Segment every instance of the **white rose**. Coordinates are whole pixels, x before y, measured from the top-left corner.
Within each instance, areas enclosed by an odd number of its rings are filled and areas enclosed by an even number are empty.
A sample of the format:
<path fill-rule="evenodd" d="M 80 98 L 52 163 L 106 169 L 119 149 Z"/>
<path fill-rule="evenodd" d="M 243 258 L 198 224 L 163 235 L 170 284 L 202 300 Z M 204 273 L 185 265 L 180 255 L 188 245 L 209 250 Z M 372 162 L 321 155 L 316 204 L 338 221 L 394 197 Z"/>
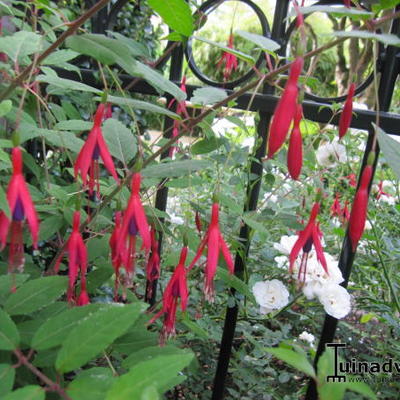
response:
<path fill-rule="evenodd" d="M 315 336 L 310 333 L 306 331 L 304 331 L 299 335 L 299 339 L 307 342 L 312 345 L 315 340 Z"/>
<path fill-rule="evenodd" d="M 288 263 L 289 261 L 287 256 L 276 256 L 274 259 L 274 260 L 277 264 L 278 268 L 285 269 L 288 267 Z"/>
<path fill-rule="evenodd" d="M 170 215 L 170 220 L 172 224 L 181 225 L 185 224 L 184 223 L 184 219 L 180 217 L 173 214 Z"/>
<path fill-rule="evenodd" d="M 278 243 L 274 243 L 274 248 L 283 254 L 289 255 L 294 245 L 298 238 L 298 237 L 299 236 L 295 235 L 290 236 L 284 235 L 283 237 L 282 235 L 280 242 Z"/>
<path fill-rule="evenodd" d="M 323 291 L 319 294 L 319 300 L 324 308 L 326 313 L 338 319 L 345 317 L 351 310 L 351 299 L 350 295 L 345 288 L 337 284 L 333 283 L 329 283 L 323 286 Z"/>
<path fill-rule="evenodd" d="M 316 153 L 316 157 L 318 162 L 321 166 L 329 167 L 333 167 L 339 162 L 347 162 L 347 157 L 345 147 L 341 144 L 339 144 L 337 139 L 335 139 L 330 143 L 326 143 L 320 146 L 319 147 Z"/>
<path fill-rule="evenodd" d="M 285 306 L 289 303 L 289 293 L 287 289 L 283 283 L 276 279 L 269 281 L 261 281 L 255 283 L 252 289 L 254 295 L 257 302 L 260 306 L 260 313 L 265 314 L 271 312 L 272 310 L 279 309 Z"/>

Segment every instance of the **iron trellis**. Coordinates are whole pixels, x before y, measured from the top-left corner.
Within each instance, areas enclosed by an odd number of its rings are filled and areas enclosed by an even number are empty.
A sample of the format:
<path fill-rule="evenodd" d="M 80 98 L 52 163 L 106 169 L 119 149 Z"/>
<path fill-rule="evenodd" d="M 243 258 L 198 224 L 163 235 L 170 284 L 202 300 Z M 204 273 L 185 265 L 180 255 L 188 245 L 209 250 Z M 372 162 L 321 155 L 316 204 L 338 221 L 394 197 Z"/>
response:
<path fill-rule="evenodd" d="M 274 94 L 273 86 L 264 85 L 262 92 L 256 95 L 244 94 L 238 98 L 235 108 L 256 111 L 260 114 L 260 121 L 257 127 L 257 135 L 261 143 L 251 157 L 251 172 L 247 187 L 247 192 L 244 211 L 256 211 L 263 171 L 261 160 L 265 155 L 268 126 L 278 99 Z M 398 47 L 388 46 L 380 51 L 379 58 L 376 62 L 382 77 L 379 84 L 380 122 L 382 129 L 391 134 L 400 135 L 400 115 L 387 112 L 391 103 L 395 82 L 400 71 L 400 53 Z M 239 307 L 237 302 L 234 307 L 227 308 L 212 396 L 212 400 L 223 400 L 225 387 Z M 271 38 L 281 44 L 280 55 L 284 56 L 290 33 L 294 25 L 287 27 L 290 0 L 280 0 L 276 2 Z M 321 107 L 334 101 L 343 101 L 344 97 L 326 99 L 307 94 L 303 105 L 305 117 L 316 122 L 338 124 L 338 117 L 332 119 L 332 112 L 329 108 Z M 96 15 L 92 22 L 92 31 L 98 33 L 103 33 L 115 25 L 118 14 L 128 2 L 128 0 L 119 0 Z M 376 112 L 355 109 L 357 117 L 353 119 L 351 127 L 369 131 L 368 138 L 360 171 L 360 175 L 366 164 L 368 154 L 372 145 L 373 132 L 371 123 L 375 121 Z M 230 93 L 230 89 L 250 79 L 253 75 L 250 71 L 242 79 L 227 84 L 213 81 L 200 72 L 192 56 L 190 42 L 186 50 L 186 55 L 193 73 L 202 81 L 208 85 L 223 87 Z M 244 251 L 236 254 L 235 265 L 235 274 L 242 279 L 247 256 L 251 243 L 249 226 L 244 224 L 239 234 Z M 326 314 L 315 360 L 315 366 L 326 345 L 334 339 L 338 320 Z M 340 256 L 339 265 L 345 279 L 343 286 L 347 286 L 355 254 L 352 249 L 346 233 Z M 182 47 L 178 46 L 170 54 L 170 66 L 169 77 L 178 85 L 181 77 L 184 54 Z M 155 207 L 165 212 L 168 198 L 168 189 L 162 185 L 157 191 Z M 158 93 L 152 87 L 143 81 L 137 80 L 129 90 L 136 93 L 153 95 Z M 236 0 L 250 5 L 260 19 L 264 36 L 269 36 L 269 28 L 265 17 L 256 5 L 249 0 Z M 100 87 L 100 83 L 95 78 L 94 70 L 82 69 L 82 81 L 92 86 Z M 205 13 L 221 4 L 226 0 L 209 0 L 200 7 Z M 315 383 L 311 380 L 306 396 L 307 400 L 317 399 Z M 58 70 L 58 75 L 71 79 L 80 80 L 79 76 L 73 72 Z M 400 20 L 395 20 L 391 28 L 391 34 L 400 35 Z M 326 5 L 343 4 L 337 1 L 324 0 L 314 3 L 318 5 Z M 364 90 L 372 81 L 371 76 L 358 87 L 358 92 Z M 135 78 L 127 75 L 119 75 L 125 86 Z M 165 131 L 171 126 L 172 120 L 165 116 L 164 127 Z M 198 86 L 188 85 L 187 88 L 189 97 Z M 154 286 L 152 298 L 146 299 L 150 304 L 154 304 L 156 293 Z M 378 157 L 378 148 L 374 166 L 375 171 Z M 94 0 L 87 0 L 89 6 Z M 162 245 L 162 238 L 160 238 L 160 252 Z M 167 46 L 174 46 L 171 41 Z"/>

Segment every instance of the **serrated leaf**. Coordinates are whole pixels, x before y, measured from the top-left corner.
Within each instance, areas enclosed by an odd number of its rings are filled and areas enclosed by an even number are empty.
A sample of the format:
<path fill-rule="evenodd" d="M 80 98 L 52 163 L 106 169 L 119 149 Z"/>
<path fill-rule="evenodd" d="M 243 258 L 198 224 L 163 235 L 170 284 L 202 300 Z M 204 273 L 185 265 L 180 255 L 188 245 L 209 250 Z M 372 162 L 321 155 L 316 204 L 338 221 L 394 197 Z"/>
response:
<path fill-rule="evenodd" d="M 115 305 L 111 307 L 101 309 L 85 318 L 79 325 L 72 329 L 62 345 L 61 349 L 58 354 L 56 365 L 57 370 L 64 373 L 80 367 L 102 352 L 120 336 L 123 335 L 139 316 L 139 313 L 144 310 L 144 305 L 140 303 L 129 305 Z"/>
<path fill-rule="evenodd" d="M 115 119 L 109 118 L 105 122 L 102 128 L 104 138 L 108 146 L 110 152 L 112 156 L 123 162 L 125 166 L 135 157 L 137 150 L 137 146 L 135 137 L 130 129 L 127 128 L 124 124 L 119 121 Z"/>
<path fill-rule="evenodd" d="M 226 46 L 226 45 L 212 41 L 208 39 L 200 37 L 194 36 L 193 35 L 193 39 L 195 39 L 204 42 L 220 49 L 227 53 L 235 55 L 238 58 L 252 65 L 256 62 L 255 61 L 253 57 L 249 55 L 239 51 Z"/>
<path fill-rule="evenodd" d="M 250 41 L 255 44 L 260 48 L 265 51 L 270 52 L 274 52 L 279 49 L 281 45 L 274 41 L 268 38 L 261 35 L 256 34 L 240 30 L 237 30 L 236 33 L 237 34 L 247 40 Z"/>
<path fill-rule="evenodd" d="M 285 362 L 294 368 L 302 372 L 311 377 L 315 377 L 315 372 L 313 367 L 307 358 L 303 355 L 289 349 L 281 348 L 264 348 L 264 350 L 270 353 L 279 359 Z"/>
<path fill-rule="evenodd" d="M 19 333 L 15 324 L 10 317 L 4 310 L 0 308 L 0 350 L 14 350 L 18 346 L 20 338 Z"/>
<path fill-rule="evenodd" d="M 96 368 L 91 368 L 80 373 L 68 387 L 68 394 L 72 400 L 104 400 L 104 394 L 109 390 L 115 379 L 113 376 L 112 372 L 109 368 L 95 367 Z"/>
<path fill-rule="evenodd" d="M 97 94 L 101 94 L 103 92 L 100 90 L 90 86 L 83 83 L 68 79 L 47 75 L 38 75 L 35 81 L 47 83 L 55 86 L 58 88 L 68 91 L 70 90 L 88 92 Z"/>
<path fill-rule="evenodd" d="M 14 383 L 15 375 L 15 370 L 16 370 L 12 365 L 6 364 L 0 364 L 0 398 L 3 398 L 4 395 L 11 391 L 12 388 Z"/>
<path fill-rule="evenodd" d="M 393 34 L 389 34 L 375 33 L 367 31 L 351 30 L 353 31 L 336 31 L 332 33 L 334 36 L 339 37 L 354 38 L 367 39 L 376 40 L 386 45 L 400 46 L 400 38 Z"/>
<path fill-rule="evenodd" d="M 228 95 L 226 91 L 222 89 L 218 88 L 210 87 L 204 87 L 195 90 L 190 100 L 193 104 L 200 105 L 212 105 L 221 101 L 227 97 Z"/>
<path fill-rule="evenodd" d="M 173 30 L 188 37 L 193 33 L 194 27 L 194 23 L 192 13 L 188 4 L 185 0 L 170 0 L 167 2 L 164 0 L 148 0 L 149 6 L 158 14 L 159 14 L 166 24 Z"/>
<path fill-rule="evenodd" d="M 168 355 L 156 357 L 150 360 L 141 362 L 130 369 L 130 371 L 117 379 L 109 391 L 106 396 L 106 400 L 125 400 L 140 399 L 147 387 L 152 385 L 156 387 L 159 393 L 163 393 L 175 385 L 178 373 L 190 363 L 193 358 L 193 354 L 182 354 L 180 355 Z"/>
<path fill-rule="evenodd" d="M 4 306 L 5 310 L 11 315 L 18 315 L 29 314 L 53 302 L 66 291 L 68 278 L 64 276 L 49 276 L 47 277 L 43 277 L 29 281 L 21 286 L 17 291 L 9 296 Z"/>
<path fill-rule="evenodd" d="M 31 385 L 29 385 L 24 387 L 7 394 L 2 400 L 45 400 L 45 392 L 43 388 L 39 386 Z"/>
<path fill-rule="evenodd" d="M 186 160 L 184 161 L 177 161 L 161 163 L 157 165 L 153 165 L 146 168 L 142 170 L 142 176 L 146 178 L 156 178 L 177 177 L 190 174 L 199 170 L 209 168 L 211 164 L 207 161 L 201 160 Z"/>
<path fill-rule="evenodd" d="M 6 53 L 14 62 L 21 62 L 23 58 L 36 52 L 40 51 L 41 47 L 42 37 L 35 33 L 21 30 L 11 35 L 7 36 L 0 37 L 0 52 Z"/>
<path fill-rule="evenodd" d="M 32 340 L 32 348 L 39 350 L 49 349 L 62 344 L 69 334 L 71 330 L 77 326 L 83 319 L 91 313 L 95 312 L 102 306 L 99 304 L 89 304 L 89 305 L 66 310 L 51 318 L 41 325 L 35 334 Z"/>
<path fill-rule="evenodd" d="M 69 61 L 75 58 L 80 55 L 80 53 L 67 49 L 61 49 L 63 50 L 58 50 L 52 53 L 48 56 L 46 58 L 43 62 L 44 65 L 56 65 L 60 66 Z"/>
<path fill-rule="evenodd" d="M 213 137 L 209 138 L 205 138 L 196 142 L 196 143 L 191 146 L 191 150 L 192 154 L 196 155 L 209 153 L 219 148 L 224 142 L 225 141 L 221 138 Z"/>
<path fill-rule="evenodd" d="M 381 150 L 384 155 L 385 159 L 399 180 L 400 178 L 400 143 L 393 139 L 380 128 L 375 125 L 375 127 L 379 144 Z"/>
<path fill-rule="evenodd" d="M 181 119 L 178 115 L 171 111 L 166 108 L 161 107 L 155 104 L 135 99 L 124 97 L 118 97 L 109 95 L 107 98 L 107 102 L 115 104 L 122 106 L 129 106 L 135 109 L 139 109 L 147 111 L 161 114 L 170 116 L 172 118 L 177 119 Z M 97 101 L 101 98 L 96 98 Z"/>

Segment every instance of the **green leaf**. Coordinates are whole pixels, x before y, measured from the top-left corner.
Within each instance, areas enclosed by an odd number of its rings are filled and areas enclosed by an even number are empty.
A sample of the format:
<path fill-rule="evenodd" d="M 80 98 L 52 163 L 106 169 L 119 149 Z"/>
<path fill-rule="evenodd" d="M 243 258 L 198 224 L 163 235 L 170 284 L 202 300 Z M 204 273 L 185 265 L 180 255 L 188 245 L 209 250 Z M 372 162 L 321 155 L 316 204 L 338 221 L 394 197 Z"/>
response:
<path fill-rule="evenodd" d="M 61 121 L 57 123 L 54 127 L 55 130 L 63 130 L 82 131 L 88 131 L 92 129 L 93 127 L 93 122 L 91 121 L 77 120 L 67 120 L 65 121 Z"/>
<path fill-rule="evenodd" d="M 124 124 L 119 121 L 115 119 L 110 118 L 105 121 L 102 129 L 104 138 L 108 146 L 110 152 L 112 156 L 123 162 L 124 165 L 127 166 L 129 162 L 134 158 L 137 152 L 137 148 L 136 139 L 134 135 L 131 130 L 127 128 Z"/>
<path fill-rule="evenodd" d="M 354 382 L 349 381 L 349 378 L 347 378 L 347 381 L 345 385 L 347 389 L 353 391 L 362 395 L 367 398 L 374 400 L 378 399 L 376 395 L 372 390 L 365 382 L 359 381 L 360 382 L 352 381 Z M 356 377 L 353 378 L 357 379 Z"/>
<path fill-rule="evenodd" d="M 161 114 L 170 116 L 172 118 L 177 119 L 181 119 L 178 115 L 171 111 L 166 108 L 161 107 L 155 104 L 143 101 L 125 97 L 118 97 L 109 95 L 107 98 L 107 102 L 115 104 L 122 106 L 126 106 L 131 107 L 134 109 L 139 109 L 147 111 Z M 101 98 L 95 98 L 97 100 Z"/>
<path fill-rule="evenodd" d="M 0 104 L 0 117 L 2 117 L 9 113 L 11 111 L 12 107 L 12 101 L 10 100 L 3 100 Z"/>
<path fill-rule="evenodd" d="M 45 140 L 50 144 L 62 148 L 68 149 L 74 152 L 74 153 L 78 153 L 81 149 L 84 143 L 83 139 L 76 137 L 74 133 L 66 131 L 49 131 L 45 136 Z"/>
<path fill-rule="evenodd" d="M 69 334 L 63 343 L 58 355 L 56 362 L 56 367 L 59 372 L 69 372 L 82 366 L 102 352 L 120 336 L 123 335 L 139 316 L 139 314 L 146 307 L 141 303 L 136 303 L 131 305 L 114 305 L 110 307 L 101 309 L 85 318 L 81 323 L 71 330 Z"/>
<path fill-rule="evenodd" d="M 304 15 L 316 12 L 326 13 L 330 14 L 334 14 L 339 17 L 347 16 L 351 17 L 354 16 L 366 18 L 370 18 L 373 17 L 373 13 L 366 10 L 345 7 L 343 6 L 329 6 L 315 5 L 317 6 L 301 7 L 299 8 L 300 12 Z M 295 11 L 293 10 L 290 15 L 295 16 Z"/>
<path fill-rule="evenodd" d="M 337 37 L 356 38 L 376 40 L 385 44 L 385 45 L 400 46 L 400 38 L 393 34 L 380 34 L 366 31 L 351 30 L 353 31 L 336 31 L 332 34 Z"/>
<path fill-rule="evenodd" d="M 4 275 L 0 276 L 0 303 L 4 303 L 7 297 L 8 297 L 12 294 L 11 290 L 13 286 L 17 287 L 17 288 L 29 278 L 29 274 L 15 274 L 14 276 L 10 274 L 6 274 L 8 275 Z"/>
<path fill-rule="evenodd" d="M 143 57 L 147 59 L 151 58 L 151 55 L 148 48 L 145 44 L 134 40 L 123 35 L 117 32 L 109 31 L 106 32 L 109 34 L 119 41 L 123 43 L 130 48 L 131 53 L 133 57 Z"/>
<path fill-rule="evenodd" d="M 193 354 L 182 354 L 180 355 L 167 355 L 156 357 L 147 361 L 143 361 L 137 364 L 127 373 L 117 379 L 109 391 L 106 396 L 106 400 L 125 400 L 140 399 L 144 392 L 148 386 L 155 386 L 160 394 L 172 388 L 176 383 L 177 374 L 191 362 L 193 358 Z"/>
<path fill-rule="evenodd" d="M 34 336 L 32 340 L 32 348 L 39 350 L 45 350 L 62 344 L 69 334 L 71 330 L 77 326 L 82 320 L 90 314 L 98 310 L 101 305 L 97 304 L 88 304 L 90 305 L 69 309 L 64 311 L 43 323 Z"/>
<path fill-rule="evenodd" d="M 209 340 L 210 338 L 208 332 L 199 326 L 199 324 L 195 322 L 190 319 L 187 312 L 183 312 L 179 315 L 181 315 L 181 323 L 184 325 L 195 334 L 202 339 Z"/>
<path fill-rule="evenodd" d="M 16 326 L 8 314 L 4 310 L 0 308 L 0 350 L 14 350 L 18 346 L 20 338 L 19 333 Z"/>
<path fill-rule="evenodd" d="M 109 368 L 99 367 L 95 367 L 82 371 L 68 387 L 68 395 L 74 400 L 104 400 L 104 394 L 109 390 L 115 379 L 113 376 L 112 372 Z"/>
<path fill-rule="evenodd" d="M 157 178 L 176 177 L 190 174 L 199 170 L 209 168 L 211 164 L 207 161 L 201 160 L 186 160 L 184 161 L 177 161 L 161 163 L 156 165 L 149 166 L 142 170 L 142 176 L 146 178 Z"/>
<path fill-rule="evenodd" d="M 78 91 L 89 92 L 97 94 L 101 94 L 103 92 L 100 90 L 90 86 L 83 83 L 68 79 L 47 75 L 37 75 L 36 81 L 50 84 L 59 88 L 67 91 L 71 90 Z"/>
<path fill-rule="evenodd" d="M 279 359 L 285 362 L 294 368 L 302 372 L 311 377 L 315 378 L 315 372 L 313 367 L 307 358 L 303 355 L 289 349 L 282 348 L 276 347 L 278 348 L 264 348 L 264 350 L 270 353 Z"/>
<path fill-rule="evenodd" d="M 249 55 L 234 49 L 230 48 L 223 44 L 219 43 L 203 38 L 195 36 L 193 36 L 193 40 L 194 39 L 204 42 L 213 46 L 217 47 L 227 53 L 233 54 L 234 55 L 240 59 L 250 64 L 250 65 L 254 65 L 255 61 L 253 57 Z"/>
<path fill-rule="evenodd" d="M 205 87 L 197 89 L 193 92 L 193 95 L 190 100 L 193 104 L 200 105 L 212 105 L 221 101 L 227 97 L 228 95 L 226 91 L 222 89 L 218 88 L 210 87 Z"/>
<path fill-rule="evenodd" d="M 51 216 L 47 217 L 41 221 L 40 228 L 39 240 L 42 241 L 48 240 L 50 238 L 56 233 L 57 233 L 59 229 L 63 226 L 64 222 L 64 218 L 59 215 L 55 215 L 57 216 Z"/>
<path fill-rule="evenodd" d="M 4 307 L 7 312 L 11 315 L 18 315 L 29 314 L 51 303 L 52 303 L 64 293 L 67 287 L 68 278 L 64 276 L 50 276 L 46 277 L 41 277 L 37 279 L 31 280 L 21 286 L 16 292 L 9 296 Z"/>
<path fill-rule="evenodd" d="M 225 141 L 221 138 L 213 137 L 209 138 L 205 138 L 196 142 L 195 144 L 191 146 L 191 150 L 192 154 L 196 155 L 209 153 L 215 150 L 221 146 L 224 142 Z"/>
<path fill-rule="evenodd" d="M 11 216 L 10 210 L 6 194 L 2 186 L 0 184 L 0 210 L 4 212 L 7 217 L 10 218 Z"/>
<path fill-rule="evenodd" d="M 254 215 L 253 211 L 245 214 L 242 218 L 245 223 L 252 229 L 257 232 L 261 232 L 269 235 L 269 232 L 261 222 L 257 221 L 251 217 L 257 218 L 258 217 L 259 219 L 259 216 Z"/>
<path fill-rule="evenodd" d="M 79 53 L 71 50 L 65 49 L 61 50 L 58 50 L 52 53 L 48 56 L 46 58 L 43 62 L 44 65 L 62 65 L 67 62 L 75 58 L 80 55 Z"/>
<path fill-rule="evenodd" d="M 148 0 L 149 6 L 158 14 L 159 14 L 166 24 L 173 30 L 188 37 L 192 35 L 194 28 L 194 23 L 192 14 L 190 8 L 189 4 L 184 0 L 168 0 L 168 2 L 164 0 Z"/>
<path fill-rule="evenodd" d="M 147 386 L 149 387 L 145 388 L 141 396 L 140 400 L 158 400 L 160 399 L 159 395 L 155 386 Z"/>
<path fill-rule="evenodd" d="M 114 345 L 115 350 L 124 354 L 130 354 L 137 351 L 149 346 L 155 346 L 158 342 L 158 335 L 153 332 L 147 330 L 147 329 L 143 327 L 141 328 L 133 329 L 128 333 L 117 340 Z"/>
<path fill-rule="evenodd" d="M 265 51 L 270 52 L 274 52 L 279 49 L 281 45 L 274 41 L 261 35 L 256 34 L 240 30 L 237 30 L 236 33 L 237 34 L 247 40 L 250 41 L 255 44 L 260 48 Z"/>
<path fill-rule="evenodd" d="M 16 370 L 12 365 L 6 364 L 0 364 L 0 398 L 3 398 L 3 396 L 12 390 L 14 382 L 15 376 L 15 370 Z"/>
<path fill-rule="evenodd" d="M 24 57 L 40 51 L 42 38 L 41 36 L 35 33 L 22 30 L 11 35 L 7 36 L 0 37 L 0 51 L 5 53 L 15 62 L 19 62 L 23 61 Z"/>
<path fill-rule="evenodd" d="M 45 392 L 43 388 L 39 386 L 31 385 L 29 385 L 22 388 L 16 390 L 6 395 L 2 400 L 45 400 Z"/>
<path fill-rule="evenodd" d="M 375 127 L 379 144 L 381 150 L 384 155 L 385 159 L 399 180 L 400 178 L 400 143 L 393 139 L 380 128 L 375 125 Z"/>
<path fill-rule="evenodd" d="M 257 304 L 253 294 L 246 283 L 234 275 L 229 273 L 229 271 L 223 268 L 218 268 L 217 271 L 217 278 L 221 279 L 228 287 L 232 287 L 240 293 L 247 297 L 252 303 Z"/>

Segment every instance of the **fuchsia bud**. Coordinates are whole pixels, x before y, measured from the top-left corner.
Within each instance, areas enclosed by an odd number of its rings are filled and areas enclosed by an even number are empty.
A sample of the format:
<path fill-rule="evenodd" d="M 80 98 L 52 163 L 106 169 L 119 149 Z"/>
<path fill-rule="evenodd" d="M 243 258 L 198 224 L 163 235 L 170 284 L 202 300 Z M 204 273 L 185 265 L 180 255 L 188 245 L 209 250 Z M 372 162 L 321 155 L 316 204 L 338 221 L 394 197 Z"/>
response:
<path fill-rule="evenodd" d="M 366 219 L 367 215 L 368 197 L 368 189 L 372 176 L 373 172 L 372 165 L 367 165 L 363 170 L 359 187 L 354 198 L 353 204 L 350 216 L 349 223 L 348 231 L 350 240 L 352 245 L 353 252 L 355 252 L 359 241 L 362 236 L 365 226 Z"/>
<path fill-rule="evenodd" d="M 298 104 L 294 121 L 293 129 L 290 138 L 288 151 L 287 158 L 288 169 L 291 176 L 294 180 L 297 180 L 301 172 L 303 160 L 302 143 L 302 137 L 300 128 L 300 124 L 302 117 L 302 108 L 301 104 Z"/>
<path fill-rule="evenodd" d="M 347 133 L 348 129 L 350 126 L 352 118 L 353 100 L 354 93 L 355 89 L 355 83 L 352 83 L 349 88 L 349 90 L 344 106 L 343 110 L 340 117 L 339 124 L 339 138 L 341 139 Z"/>
<path fill-rule="evenodd" d="M 289 77 L 282 95 L 276 107 L 272 121 L 270 125 L 268 141 L 268 158 L 272 158 L 274 155 L 281 147 L 285 141 L 290 125 L 295 117 L 297 108 L 298 86 L 298 80 L 302 70 L 304 61 L 302 57 L 297 57 L 293 63 L 290 70 Z"/>
<path fill-rule="evenodd" d="M 148 291 L 147 296 L 150 298 L 152 295 L 152 290 L 153 286 L 152 283 L 157 280 L 160 276 L 160 257 L 158 251 L 159 243 L 156 237 L 156 231 L 153 226 L 151 229 L 151 254 L 148 260 L 146 267 L 146 276 L 148 283 Z"/>
<path fill-rule="evenodd" d="M 205 271 L 205 277 L 204 290 L 205 296 L 208 301 L 212 302 L 214 298 L 214 279 L 218 263 L 219 253 L 221 252 L 227 264 L 229 272 L 232 274 L 234 273 L 234 263 L 228 247 L 220 231 L 219 222 L 219 205 L 216 201 L 212 207 L 211 222 L 207 231 L 199 246 L 195 256 L 188 269 L 191 270 L 196 263 L 200 258 L 205 247 L 207 245 L 208 249 L 206 266 Z"/>

